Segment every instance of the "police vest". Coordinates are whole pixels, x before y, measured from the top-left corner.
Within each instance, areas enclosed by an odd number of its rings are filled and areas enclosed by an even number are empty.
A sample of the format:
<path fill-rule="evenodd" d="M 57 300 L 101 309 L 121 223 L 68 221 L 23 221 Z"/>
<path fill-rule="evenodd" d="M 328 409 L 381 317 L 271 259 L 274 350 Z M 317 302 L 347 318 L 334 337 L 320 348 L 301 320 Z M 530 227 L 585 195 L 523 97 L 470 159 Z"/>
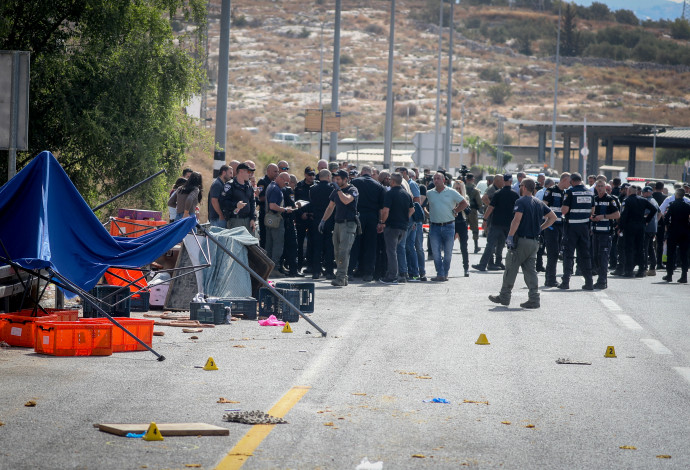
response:
<path fill-rule="evenodd" d="M 562 212 L 563 192 L 556 184 L 554 186 L 545 190 L 543 200 L 548 203 L 549 206 L 556 216 L 557 218 L 555 224 L 562 224 Z"/>
<path fill-rule="evenodd" d="M 594 216 L 602 215 L 606 215 L 617 211 L 618 209 L 615 202 L 611 196 L 606 195 L 602 198 L 594 197 L 594 203 L 595 209 Z M 607 219 L 609 220 L 594 221 L 592 228 L 593 233 L 606 234 L 612 234 L 612 224 L 613 220 Z"/>
<path fill-rule="evenodd" d="M 593 201 L 594 197 L 591 192 L 586 189 L 583 185 L 577 185 L 567 190 L 564 197 L 564 201 L 567 201 L 569 206 L 569 210 L 566 218 L 569 224 L 581 224 L 588 223 L 590 220 L 591 210 L 593 206 Z"/>

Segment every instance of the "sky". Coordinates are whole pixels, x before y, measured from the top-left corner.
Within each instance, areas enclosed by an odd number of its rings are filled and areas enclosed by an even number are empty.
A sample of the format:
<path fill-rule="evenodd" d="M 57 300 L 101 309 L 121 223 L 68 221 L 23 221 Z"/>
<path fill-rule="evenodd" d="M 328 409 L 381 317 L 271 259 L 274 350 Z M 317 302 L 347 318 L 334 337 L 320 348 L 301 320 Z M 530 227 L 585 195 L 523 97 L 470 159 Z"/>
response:
<path fill-rule="evenodd" d="M 641 19 L 651 19 L 655 20 L 664 19 L 673 19 L 681 17 L 683 9 L 683 0 L 596 0 L 609 6 L 610 10 L 627 9 L 632 10 Z M 588 6 L 593 0 L 570 0 L 577 4 Z M 686 10 L 686 17 L 690 16 L 690 0 Z"/>

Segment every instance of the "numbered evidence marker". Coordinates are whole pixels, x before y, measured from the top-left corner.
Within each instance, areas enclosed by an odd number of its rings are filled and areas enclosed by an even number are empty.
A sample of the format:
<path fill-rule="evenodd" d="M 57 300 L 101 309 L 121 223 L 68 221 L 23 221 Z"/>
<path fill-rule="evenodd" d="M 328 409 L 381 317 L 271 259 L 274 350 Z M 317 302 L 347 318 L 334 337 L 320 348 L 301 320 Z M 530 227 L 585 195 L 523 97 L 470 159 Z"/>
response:
<path fill-rule="evenodd" d="M 209 357 L 204 367 L 203 366 L 203 370 L 218 370 L 218 368 L 213 358 L 211 357 Z"/>
<path fill-rule="evenodd" d="M 144 440 L 149 441 L 163 441 L 164 439 L 159 430 L 155 422 L 151 422 L 149 427 L 147 431 L 143 437 Z"/>
<path fill-rule="evenodd" d="M 285 322 L 284 328 L 282 329 L 282 333 L 291 333 L 293 332 L 289 323 L 290 322 Z"/>
<path fill-rule="evenodd" d="M 609 358 L 614 358 L 618 357 L 616 355 L 614 346 L 609 346 L 606 348 L 606 352 L 604 357 Z"/>

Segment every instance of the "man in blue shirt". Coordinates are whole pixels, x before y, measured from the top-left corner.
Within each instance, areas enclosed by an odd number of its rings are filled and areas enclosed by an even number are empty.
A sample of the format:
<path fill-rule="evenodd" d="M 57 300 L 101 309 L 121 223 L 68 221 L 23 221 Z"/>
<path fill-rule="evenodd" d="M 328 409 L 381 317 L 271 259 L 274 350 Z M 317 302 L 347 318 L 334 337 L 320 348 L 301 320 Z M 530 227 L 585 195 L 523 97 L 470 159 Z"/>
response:
<path fill-rule="evenodd" d="M 319 231 L 323 233 L 326 222 L 335 211 L 335 225 L 333 231 L 333 243 L 336 262 L 336 278 L 330 283 L 335 286 L 342 287 L 348 285 L 348 270 L 351 248 L 354 242 L 357 230 L 357 223 L 356 218 L 357 214 L 358 190 L 353 186 L 348 184 L 348 173 L 344 170 L 338 170 L 333 177 L 336 188 L 331 192 L 329 205 L 319 225 Z"/>
<path fill-rule="evenodd" d="M 506 306 L 510 304 L 511 294 L 519 268 L 522 268 L 524 280 L 529 290 L 528 301 L 519 305 L 523 308 L 540 308 L 540 302 L 536 264 L 536 256 L 539 245 L 538 238 L 541 231 L 546 229 L 556 221 L 556 215 L 544 203 L 533 196 L 536 186 L 534 180 L 524 177 L 519 187 L 522 196 L 515 202 L 513 219 L 510 225 L 506 242 L 508 249 L 506 257 L 506 269 L 504 273 L 500 295 L 490 295 L 489 299 L 493 302 Z"/>

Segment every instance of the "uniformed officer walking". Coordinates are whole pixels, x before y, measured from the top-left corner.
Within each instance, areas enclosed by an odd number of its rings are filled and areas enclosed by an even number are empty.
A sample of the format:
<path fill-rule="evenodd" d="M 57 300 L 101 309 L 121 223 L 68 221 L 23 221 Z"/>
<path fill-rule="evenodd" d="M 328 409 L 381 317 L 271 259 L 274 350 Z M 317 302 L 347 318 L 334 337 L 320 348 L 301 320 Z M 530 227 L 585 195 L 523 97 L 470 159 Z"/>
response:
<path fill-rule="evenodd" d="M 506 256 L 506 269 L 503 275 L 502 287 L 499 295 L 490 295 L 489 298 L 492 302 L 507 306 L 510 302 L 512 290 L 517 276 L 518 270 L 522 269 L 525 282 L 529 290 L 528 295 L 528 301 L 519 305 L 523 308 L 540 308 L 540 300 L 536 267 L 536 256 L 539 245 L 538 238 L 541 231 L 546 229 L 556 221 L 556 216 L 553 211 L 541 201 L 534 197 L 536 186 L 535 181 L 529 178 L 523 178 L 518 187 L 522 196 L 515 202 L 513 218 L 511 222 L 506 241 L 508 252 Z"/>
<path fill-rule="evenodd" d="M 566 220 L 566 238 L 564 250 L 563 274 L 562 281 L 557 287 L 561 289 L 570 289 L 569 284 L 574 265 L 574 256 L 576 249 L 578 262 L 585 280 L 582 290 L 593 290 L 593 282 L 591 264 L 590 235 L 590 219 L 594 210 L 594 195 L 583 186 L 581 174 L 573 173 L 570 178 L 571 186 L 565 193 L 562 206 L 562 212 Z"/>
<path fill-rule="evenodd" d="M 310 230 L 312 234 L 312 279 L 319 279 L 325 271 L 326 279 L 335 279 L 334 270 L 334 251 L 332 239 L 332 235 L 334 224 L 332 220 L 328 220 L 324 226 L 320 229 L 320 223 L 330 203 L 330 195 L 333 191 L 333 187 L 331 183 L 331 172 L 327 169 L 323 169 L 319 171 L 319 178 L 318 183 L 314 184 L 310 189 L 310 203 L 307 207 L 310 217 L 311 225 Z"/>
<path fill-rule="evenodd" d="M 337 187 L 331 192 L 329 205 L 319 225 L 319 231 L 323 233 L 326 222 L 335 211 L 335 225 L 333 229 L 333 244 L 336 263 L 336 278 L 330 283 L 335 286 L 343 287 L 348 285 L 348 268 L 351 248 L 354 242 L 357 230 L 356 216 L 357 212 L 358 192 L 356 188 L 348 183 L 348 173 L 344 170 L 339 170 L 335 173 L 334 180 Z"/>
<path fill-rule="evenodd" d="M 363 166 L 359 177 L 353 179 L 351 184 L 357 188 L 359 195 L 357 207 L 363 233 L 357 237 L 351 253 L 351 264 L 358 266 L 358 273 L 364 282 L 369 282 L 373 280 L 377 254 L 377 232 L 381 227 L 381 213 L 383 206 L 384 196 L 386 192 L 383 186 L 371 176 L 371 167 Z"/>
<path fill-rule="evenodd" d="M 546 230 L 543 233 L 547 255 L 547 260 L 545 272 L 545 287 L 557 287 L 558 283 L 556 277 L 558 258 L 561 251 L 563 235 L 563 222 L 561 209 L 564 192 L 570 185 L 570 172 L 562 173 L 558 184 L 545 189 L 543 197 L 543 202 L 550 207 L 556 216 L 556 221 Z"/>
<path fill-rule="evenodd" d="M 594 212 L 591 217 L 592 225 L 592 256 L 594 268 L 598 275 L 597 282 L 592 286 L 596 289 L 606 289 L 609 257 L 613 232 L 613 221 L 619 219 L 620 213 L 616 198 L 606 193 L 606 183 L 602 180 L 598 180 L 595 185 L 596 194 L 594 198 Z"/>
<path fill-rule="evenodd" d="M 680 188 L 675 191 L 675 198 L 673 202 L 668 205 L 668 210 L 665 217 L 665 222 L 668 233 L 668 239 L 667 246 L 668 258 L 666 266 L 667 275 L 662 278 L 668 282 L 672 282 L 672 276 L 675 268 L 676 258 L 676 247 L 679 251 L 681 270 L 681 276 L 677 282 L 682 283 L 687 283 L 688 261 L 688 253 L 690 245 L 690 205 L 684 201 L 685 192 L 683 188 Z"/>

